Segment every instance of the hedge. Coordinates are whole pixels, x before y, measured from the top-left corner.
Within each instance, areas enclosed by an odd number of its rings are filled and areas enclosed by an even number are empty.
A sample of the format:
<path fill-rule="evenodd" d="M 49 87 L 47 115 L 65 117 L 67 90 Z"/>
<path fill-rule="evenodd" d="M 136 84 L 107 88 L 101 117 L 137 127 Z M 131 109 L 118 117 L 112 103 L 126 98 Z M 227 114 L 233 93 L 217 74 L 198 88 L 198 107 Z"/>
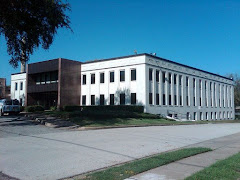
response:
<path fill-rule="evenodd" d="M 39 105 L 34 105 L 36 106 L 29 106 L 25 107 L 25 111 L 28 112 L 35 112 L 44 111 L 44 107 Z"/>
<path fill-rule="evenodd" d="M 144 107 L 143 106 L 129 105 L 107 105 L 103 106 L 65 106 L 64 109 L 65 111 L 70 112 L 77 111 L 88 112 L 101 111 L 101 112 L 110 111 L 116 112 L 116 111 L 133 112 L 143 113 L 144 109 Z"/>

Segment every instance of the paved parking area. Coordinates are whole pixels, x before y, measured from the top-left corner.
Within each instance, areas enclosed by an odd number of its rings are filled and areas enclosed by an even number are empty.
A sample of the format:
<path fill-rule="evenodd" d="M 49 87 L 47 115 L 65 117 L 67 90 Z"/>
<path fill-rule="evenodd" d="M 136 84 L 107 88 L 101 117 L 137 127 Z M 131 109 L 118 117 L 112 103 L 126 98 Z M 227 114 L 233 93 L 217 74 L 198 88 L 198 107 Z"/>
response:
<path fill-rule="evenodd" d="M 80 131 L 60 130 L 46 127 L 41 125 L 37 125 L 23 119 L 0 117 L 0 172 L 21 179 L 57 179 L 72 176 L 90 171 L 128 161 L 145 156 L 182 147 L 211 139 L 233 134 L 240 132 L 240 124 L 215 124 L 193 125 L 171 126 L 140 127 L 136 128 L 125 128 L 98 130 Z"/>

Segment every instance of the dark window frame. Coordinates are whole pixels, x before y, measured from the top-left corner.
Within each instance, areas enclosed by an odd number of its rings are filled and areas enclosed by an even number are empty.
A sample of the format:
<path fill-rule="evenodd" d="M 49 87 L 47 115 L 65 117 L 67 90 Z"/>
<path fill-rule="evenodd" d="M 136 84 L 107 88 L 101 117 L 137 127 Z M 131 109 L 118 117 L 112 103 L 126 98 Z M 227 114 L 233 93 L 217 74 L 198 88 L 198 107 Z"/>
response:
<path fill-rule="evenodd" d="M 95 78 L 95 73 L 92 73 L 91 76 L 91 84 L 95 84 L 95 80 L 96 76 Z"/>
<path fill-rule="evenodd" d="M 83 78 L 82 85 L 86 85 L 86 74 L 85 74 L 83 75 L 82 76 L 82 80 Z"/>
<path fill-rule="evenodd" d="M 131 81 L 136 81 L 136 69 L 131 69 Z"/>
<path fill-rule="evenodd" d="M 131 103 L 132 105 L 136 105 L 137 102 L 136 97 L 136 93 L 131 93 Z"/>
<path fill-rule="evenodd" d="M 100 82 L 101 84 L 104 83 L 105 76 L 104 72 L 101 72 L 100 75 Z"/>
<path fill-rule="evenodd" d="M 114 71 L 111 71 L 110 74 L 110 83 L 114 82 L 115 78 L 114 77 Z"/>
<path fill-rule="evenodd" d="M 125 82 L 125 70 L 120 70 L 120 82 Z"/>

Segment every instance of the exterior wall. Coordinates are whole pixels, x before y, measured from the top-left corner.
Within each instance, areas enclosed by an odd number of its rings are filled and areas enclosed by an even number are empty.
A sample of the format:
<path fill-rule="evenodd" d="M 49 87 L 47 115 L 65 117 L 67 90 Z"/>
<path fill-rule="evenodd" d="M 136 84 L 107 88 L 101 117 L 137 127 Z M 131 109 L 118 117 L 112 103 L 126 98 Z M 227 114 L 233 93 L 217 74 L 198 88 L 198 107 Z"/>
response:
<path fill-rule="evenodd" d="M 139 57 L 131 57 L 127 58 L 117 59 L 106 61 L 94 62 L 82 64 L 82 70 L 81 74 L 86 76 L 86 85 L 82 85 L 82 96 L 86 96 L 86 105 L 91 105 L 91 95 L 95 95 L 96 105 L 100 104 L 99 103 L 100 94 L 104 95 L 105 105 L 110 105 L 110 94 L 114 94 L 114 99 L 115 105 L 120 104 L 120 94 L 123 93 L 125 94 L 125 98 L 126 104 L 131 104 L 131 93 L 136 93 L 137 104 L 145 105 L 146 101 L 146 95 L 145 78 L 145 60 L 144 56 Z M 136 81 L 131 81 L 131 69 L 136 69 Z M 120 71 L 125 69 L 125 81 L 120 83 Z M 110 72 L 114 71 L 114 82 L 110 82 Z M 91 84 L 91 74 L 95 73 L 95 84 Z M 100 83 L 100 73 L 104 73 L 104 83 Z M 81 104 L 82 106 L 82 101 Z"/>
<path fill-rule="evenodd" d="M 58 77 L 59 75 L 58 92 L 58 107 L 63 107 L 67 105 L 80 105 L 81 82 L 81 63 L 77 61 L 73 61 L 64 59 L 59 59 L 59 72 Z"/>
<path fill-rule="evenodd" d="M 16 74 L 12 74 L 11 77 L 11 99 L 15 99 L 20 100 L 18 101 L 22 102 L 23 107 L 25 105 L 26 95 L 26 73 L 20 73 Z M 21 83 L 23 84 L 21 90 Z M 17 90 L 16 87 L 16 83 L 17 85 Z"/>
<path fill-rule="evenodd" d="M 6 79 L 4 78 L 0 78 L 0 99 L 4 99 L 6 95 L 5 93 L 6 91 Z"/>
<path fill-rule="evenodd" d="M 152 68 L 153 72 L 153 79 L 151 82 L 149 79 L 149 72 L 146 73 L 147 85 L 146 98 L 147 96 L 146 112 L 157 114 L 177 116 L 182 119 L 208 120 L 227 119 L 235 119 L 234 102 L 234 92 L 233 81 L 219 76 L 204 72 L 200 70 L 194 69 L 180 65 L 155 58 L 151 56 L 146 56 L 146 63 L 147 71 Z M 149 103 L 149 93 L 153 94 L 153 103 L 151 106 Z M 159 93 L 160 97 L 160 101 L 159 105 L 156 105 L 156 94 Z M 163 101 L 162 97 L 164 91 L 166 95 L 166 105 L 163 105 Z M 157 69 L 160 72 L 159 83 L 156 80 L 156 73 Z M 162 72 L 166 73 L 165 75 L 166 79 L 165 86 L 162 80 Z M 182 92 L 182 105 L 180 105 L 180 88 Z M 189 80 L 189 87 L 186 86 L 186 76 Z M 183 77 L 182 78 L 182 83 L 181 87 L 179 81 L 179 76 Z M 169 83 L 169 73 L 171 73 L 171 83 Z M 171 95 L 171 105 L 169 105 L 169 95 Z M 174 83 L 174 74 L 177 77 L 175 85 Z M 188 93 L 189 101 L 187 105 L 187 92 Z M 175 102 L 174 95 L 176 95 L 176 104 Z M 196 97 L 195 104 L 193 97 Z M 193 83 L 195 78 L 195 88 Z M 206 87 L 204 86 L 206 81 Z M 187 112 L 189 114 L 187 117 Z"/>

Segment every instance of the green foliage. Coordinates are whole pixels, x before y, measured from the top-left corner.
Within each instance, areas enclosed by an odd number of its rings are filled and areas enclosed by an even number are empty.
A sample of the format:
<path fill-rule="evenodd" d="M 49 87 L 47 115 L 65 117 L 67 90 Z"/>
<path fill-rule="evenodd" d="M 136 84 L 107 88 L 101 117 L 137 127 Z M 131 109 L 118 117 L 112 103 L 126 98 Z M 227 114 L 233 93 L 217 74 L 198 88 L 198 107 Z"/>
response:
<path fill-rule="evenodd" d="M 103 112 L 103 113 L 107 111 L 110 112 L 110 111 L 113 112 L 121 111 L 130 112 L 134 112 L 143 113 L 144 109 L 144 107 L 143 106 L 125 105 L 109 105 L 105 106 L 66 106 L 65 105 L 64 110 L 69 112 L 76 111 L 81 111 L 85 113 L 94 113 L 95 111 Z"/>
<path fill-rule="evenodd" d="M 57 107 L 55 106 L 51 106 L 50 109 L 52 111 L 56 111 L 57 109 Z"/>
<path fill-rule="evenodd" d="M 39 105 L 34 105 L 36 106 L 29 106 L 25 107 L 25 111 L 28 112 L 37 112 L 44 111 L 44 107 Z"/>
<path fill-rule="evenodd" d="M 22 112 L 26 109 L 25 108 L 24 106 L 20 106 L 20 112 Z"/>
<path fill-rule="evenodd" d="M 227 75 L 227 77 L 232 78 L 233 78 L 234 84 L 234 98 L 235 106 L 240 106 L 240 76 L 237 74 L 229 74 L 231 75 Z"/>
<path fill-rule="evenodd" d="M 124 164 L 119 166 L 108 168 L 108 169 L 92 173 L 88 175 L 87 175 L 85 179 L 90 180 L 107 180 L 112 179 L 117 180 L 121 180 L 151 169 L 167 164 L 187 157 L 206 152 L 210 151 L 212 150 L 208 148 L 204 148 L 198 147 L 200 148 L 188 148 L 170 152 L 160 154 L 149 157 Z"/>
<path fill-rule="evenodd" d="M 48 49 L 51 44 L 52 44 L 54 36 L 57 32 L 57 28 L 64 27 L 71 30 L 69 25 L 70 23 L 69 17 L 64 12 L 71 9 L 69 3 L 64 3 L 60 0 L 1 0 L 0 11 L 0 35 L 4 35 L 7 42 L 7 50 L 9 55 L 11 56 L 10 63 L 13 67 L 17 67 L 19 61 L 27 61 L 29 57 L 33 52 L 41 44 L 44 49 Z"/>

